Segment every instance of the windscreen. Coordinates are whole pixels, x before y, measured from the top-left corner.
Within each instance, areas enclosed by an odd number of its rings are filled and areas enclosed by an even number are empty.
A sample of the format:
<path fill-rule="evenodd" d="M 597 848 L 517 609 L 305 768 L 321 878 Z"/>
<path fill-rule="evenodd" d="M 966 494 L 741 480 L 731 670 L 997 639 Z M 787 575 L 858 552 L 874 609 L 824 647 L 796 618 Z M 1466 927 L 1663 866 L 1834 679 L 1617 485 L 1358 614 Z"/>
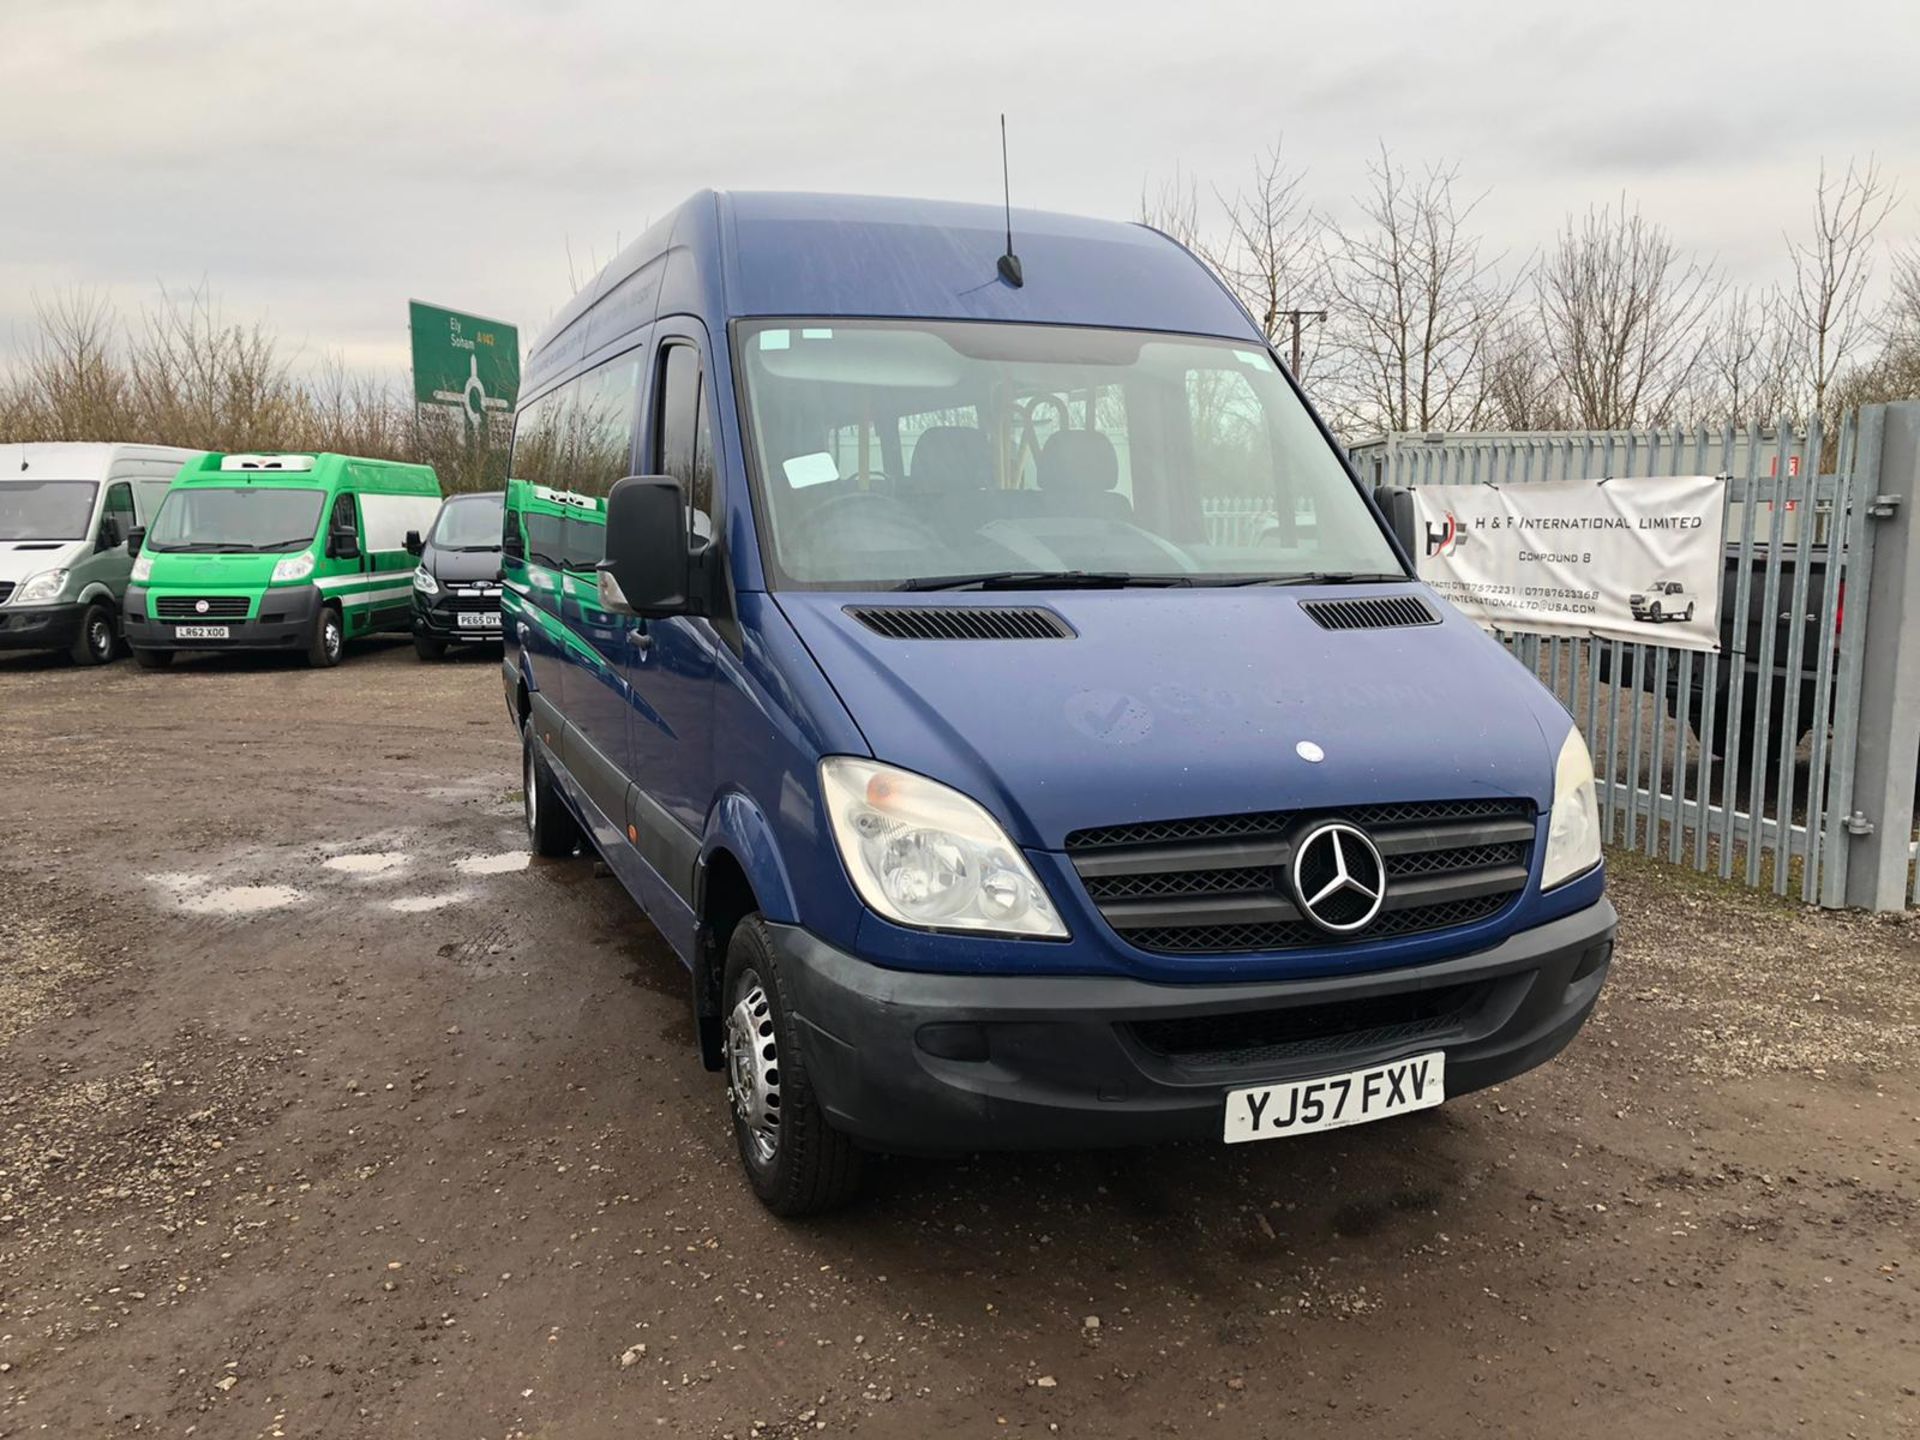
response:
<path fill-rule="evenodd" d="M 324 494 L 323 490 L 253 487 L 196 487 L 171 489 L 145 539 L 146 548 L 158 552 L 270 552 L 299 550 L 314 540 Z"/>
<path fill-rule="evenodd" d="M 0 541 L 37 541 L 86 539 L 98 484 L 88 481 L 53 480 L 8 480 L 0 483 Z"/>
<path fill-rule="evenodd" d="M 503 526 L 501 497 L 488 495 L 458 498 L 448 501 L 442 508 L 432 535 L 432 543 L 439 549 L 463 551 L 498 551 L 501 547 Z"/>
<path fill-rule="evenodd" d="M 1200 584 L 1354 574 L 1404 575 L 1404 570 L 1326 438 L 1266 352 L 1226 342 L 1173 335 L 999 323 L 780 321 L 743 324 L 736 332 L 770 568 L 780 583 L 821 588 L 894 588 L 975 573 L 1016 572 L 1031 578 L 1071 572 Z"/>

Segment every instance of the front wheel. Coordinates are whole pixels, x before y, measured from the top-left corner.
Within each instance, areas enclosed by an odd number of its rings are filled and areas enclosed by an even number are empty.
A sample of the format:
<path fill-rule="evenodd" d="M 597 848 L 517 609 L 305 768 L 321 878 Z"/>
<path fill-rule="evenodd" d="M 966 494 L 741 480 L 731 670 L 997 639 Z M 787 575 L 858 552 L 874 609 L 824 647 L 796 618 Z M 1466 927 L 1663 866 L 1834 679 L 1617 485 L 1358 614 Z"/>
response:
<path fill-rule="evenodd" d="M 316 615 L 306 655 L 307 664 L 313 668 L 330 668 L 339 664 L 343 651 L 344 641 L 343 624 L 339 610 L 330 605 L 322 605 Z"/>
<path fill-rule="evenodd" d="M 810 1083 L 803 1031 L 792 1022 L 788 987 L 763 920 L 755 913 L 738 922 L 728 948 L 723 987 L 727 1091 L 738 1148 L 747 1176 L 760 1200 L 776 1215 L 790 1218 L 825 1212 L 847 1203 L 860 1187 L 862 1155 L 850 1139 L 831 1126 Z"/>
<path fill-rule="evenodd" d="M 1691 601 L 1686 608 L 1684 615 L 1684 620 L 1689 623 L 1694 619 L 1695 606 Z"/>
<path fill-rule="evenodd" d="M 539 856 L 559 859 L 576 853 L 583 837 L 580 828 L 560 797 L 549 767 L 539 753 L 531 720 L 523 724 L 523 807 L 530 848 Z"/>
<path fill-rule="evenodd" d="M 447 643 L 443 641 L 416 633 L 413 637 L 413 644 L 418 658 L 423 661 L 437 661 L 445 657 L 447 649 Z"/>
<path fill-rule="evenodd" d="M 69 657 L 75 665 L 101 665 L 112 659 L 116 640 L 113 614 L 109 607 L 100 601 L 93 601 L 85 608 L 79 629 L 69 649 Z"/>
<path fill-rule="evenodd" d="M 1654 602 L 1649 608 L 1649 617 L 1655 623 L 1659 623 L 1663 620 L 1662 605 L 1658 602 Z"/>

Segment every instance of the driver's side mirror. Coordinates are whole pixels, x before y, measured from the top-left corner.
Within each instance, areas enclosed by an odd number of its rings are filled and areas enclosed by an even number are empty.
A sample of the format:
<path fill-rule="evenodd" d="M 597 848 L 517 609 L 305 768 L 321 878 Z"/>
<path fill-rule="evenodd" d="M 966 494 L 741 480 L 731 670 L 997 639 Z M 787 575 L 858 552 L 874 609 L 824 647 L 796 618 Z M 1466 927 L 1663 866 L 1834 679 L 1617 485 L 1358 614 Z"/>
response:
<path fill-rule="evenodd" d="M 146 531 L 144 527 L 135 526 L 128 531 L 126 538 L 126 543 L 130 556 L 137 556 L 142 548 Z"/>
<path fill-rule="evenodd" d="M 402 545 L 409 555 L 417 558 L 422 555 L 425 547 L 423 540 L 419 531 L 409 529 L 405 534 Z"/>
<path fill-rule="evenodd" d="M 330 532 L 327 548 L 328 557 L 338 559 L 353 559 L 359 556 L 357 534 L 352 528 L 336 528 Z"/>
<path fill-rule="evenodd" d="M 123 542 L 124 538 L 118 520 L 112 516 L 102 517 L 96 548 L 100 551 L 108 551 L 118 548 Z"/>
<path fill-rule="evenodd" d="M 1378 509 L 1399 542 L 1407 558 L 1413 562 L 1417 571 L 1422 554 L 1423 544 L 1413 492 L 1407 488 L 1382 486 L 1373 491 L 1373 498 Z"/>
<path fill-rule="evenodd" d="M 609 493 L 606 515 L 605 557 L 597 568 L 611 577 L 626 610 L 646 618 L 705 613 L 704 597 L 694 579 L 704 571 L 704 560 L 712 543 L 705 536 L 689 541 L 684 491 L 678 479 L 662 476 L 630 476 L 618 482 Z M 614 591 L 603 589 L 603 597 L 612 600 Z"/>

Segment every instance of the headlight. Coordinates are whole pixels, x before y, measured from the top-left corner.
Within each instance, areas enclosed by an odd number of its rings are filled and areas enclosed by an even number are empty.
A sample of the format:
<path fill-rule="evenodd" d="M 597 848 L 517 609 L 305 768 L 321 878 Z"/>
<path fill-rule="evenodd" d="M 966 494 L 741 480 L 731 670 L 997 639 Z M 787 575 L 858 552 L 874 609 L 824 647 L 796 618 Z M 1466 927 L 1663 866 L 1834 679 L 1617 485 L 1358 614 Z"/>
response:
<path fill-rule="evenodd" d="M 1542 889 L 1550 889 L 1592 869 L 1601 859 L 1601 832 L 1594 774 L 1590 754 L 1577 726 L 1571 728 L 1561 749 L 1556 765 L 1554 796 L 1542 876 Z"/>
<path fill-rule="evenodd" d="M 54 600 L 66 585 L 69 573 L 67 569 L 55 569 L 38 573 L 25 581 L 14 598 L 17 603 L 29 603 Z"/>
<path fill-rule="evenodd" d="M 1039 881 L 997 822 L 978 803 L 933 780 L 875 762 L 835 756 L 821 761 L 822 790 L 830 825 L 842 859 L 866 905 L 886 918 L 917 928 L 971 930 L 1012 935 L 1067 938 L 1067 932 Z"/>
<path fill-rule="evenodd" d="M 311 552 L 302 553 L 285 557 L 276 563 L 271 579 L 273 583 L 298 581 L 306 578 L 312 574 L 315 567 L 315 560 Z"/>
<path fill-rule="evenodd" d="M 423 567 L 418 567 L 414 572 L 412 581 L 414 589 L 427 596 L 437 595 L 441 589 L 435 577 Z"/>
<path fill-rule="evenodd" d="M 130 574 L 130 580 L 134 583 L 145 583 L 150 577 L 153 563 L 151 556 L 143 551 L 134 561 Z"/>

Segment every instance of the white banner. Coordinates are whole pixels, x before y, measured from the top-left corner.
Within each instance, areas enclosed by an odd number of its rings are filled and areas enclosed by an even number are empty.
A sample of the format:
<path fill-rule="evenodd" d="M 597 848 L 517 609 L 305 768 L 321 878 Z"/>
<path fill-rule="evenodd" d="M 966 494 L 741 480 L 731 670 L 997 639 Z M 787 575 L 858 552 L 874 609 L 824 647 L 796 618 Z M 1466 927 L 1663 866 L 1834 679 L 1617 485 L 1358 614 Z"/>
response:
<path fill-rule="evenodd" d="M 1491 628 L 1565 636 L 1593 636 L 1711 651 L 1720 649 L 1718 616 L 1723 570 L 1724 481 L 1715 476 L 1417 487 L 1412 491 L 1424 539 L 1419 575 L 1466 615 Z"/>

